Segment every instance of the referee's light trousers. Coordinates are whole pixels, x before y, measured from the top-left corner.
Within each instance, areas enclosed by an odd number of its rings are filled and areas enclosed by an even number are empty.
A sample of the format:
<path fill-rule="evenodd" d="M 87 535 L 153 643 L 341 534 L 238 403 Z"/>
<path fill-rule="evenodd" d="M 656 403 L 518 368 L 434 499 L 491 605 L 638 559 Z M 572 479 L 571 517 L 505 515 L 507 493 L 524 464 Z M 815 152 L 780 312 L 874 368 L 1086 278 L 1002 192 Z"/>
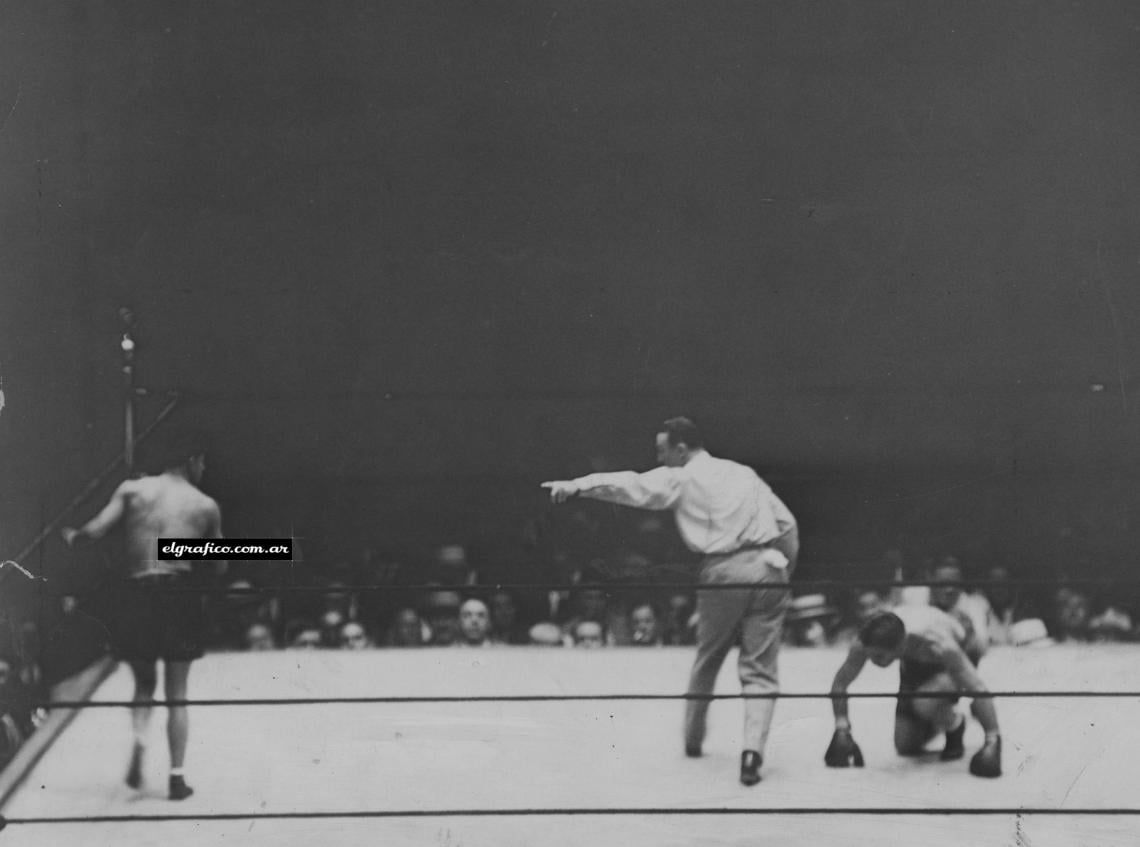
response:
<path fill-rule="evenodd" d="M 765 549 L 745 549 L 732 554 L 707 557 L 700 572 L 700 584 L 737 583 L 755 584 L 755 588 L 697 591 L 698 626 L 696 658 L 691 672 L 688 694 L 712 695 L 719 672 L 730 649 L 740 640 L 738 671 L 743 694 L 778 694 L 778 658 L 784 618 L 790 599 L 787 589 L 769 590 L 764 586 L 787 583 L 794 569 L 799 549 L 798 533 L 794 528 L 771 545 L 788 557 L 787 568 L 775 568 L 765 561 L 770 554 Z M 775 708 L 773 698 L 744 699 L 743 749 L 764 752 Z M 684 740 L 687 747 L 700 747 L 705 735 L 709 700 L 687 700 L 684 722 Z"/>

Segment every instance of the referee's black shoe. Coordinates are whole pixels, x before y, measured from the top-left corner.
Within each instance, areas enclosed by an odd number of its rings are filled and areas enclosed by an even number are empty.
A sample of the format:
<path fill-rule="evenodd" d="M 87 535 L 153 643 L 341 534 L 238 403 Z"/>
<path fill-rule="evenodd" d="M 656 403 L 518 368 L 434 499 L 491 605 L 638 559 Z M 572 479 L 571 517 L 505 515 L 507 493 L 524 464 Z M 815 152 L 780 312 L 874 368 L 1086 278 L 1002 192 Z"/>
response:
<path fill-rule="evenodd" d="M 752 786 L 762 780 L 759 771 L 762 764 L 762 756 L 758 752 L 750 750 L 746 750 L 742 753 L 740 779 L 741 783 L 747 786 Z"/>

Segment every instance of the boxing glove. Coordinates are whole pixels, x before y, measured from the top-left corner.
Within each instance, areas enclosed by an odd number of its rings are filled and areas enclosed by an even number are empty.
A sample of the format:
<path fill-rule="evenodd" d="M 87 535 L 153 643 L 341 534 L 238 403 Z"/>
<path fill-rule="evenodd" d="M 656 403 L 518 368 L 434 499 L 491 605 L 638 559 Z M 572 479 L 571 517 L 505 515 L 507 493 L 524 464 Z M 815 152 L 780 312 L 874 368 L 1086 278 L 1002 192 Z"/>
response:
<path fill-rule="evenodd" d="M 860 749 L 852 737 L 850 730 L 837 729 L 834 733 L 830 744 L 825 754 L 825 764 L 830 767 L 847 767 L 851 766 L 864 767 L 864 760 Z"/>
<path fill-rule="evenodd" d="M 991 739 L 987 739 L 983 746 L 971 759 L 969 769 L 971 774 L 981 777 L 992 778 L 1001 776 L 1001 740 L 999 736 Z"/>

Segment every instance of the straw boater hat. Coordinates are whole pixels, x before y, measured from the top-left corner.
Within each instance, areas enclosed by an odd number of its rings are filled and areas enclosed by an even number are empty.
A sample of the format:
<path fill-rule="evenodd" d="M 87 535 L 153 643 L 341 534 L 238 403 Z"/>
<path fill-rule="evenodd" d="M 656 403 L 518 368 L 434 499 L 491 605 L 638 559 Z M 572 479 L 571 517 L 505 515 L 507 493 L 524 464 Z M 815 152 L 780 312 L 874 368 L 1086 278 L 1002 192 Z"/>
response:
<path fill-rule="evenodd" d="M 438 549 L 436 556 L 436 560 L 440 565 L 463 568 L 468 567 L 468 563 L 465 550 L 462 546 L 456 545 L 447 545 Z"/>
<path fill-rule="evenodd" d="M 825 595 L 819 594 L 812 594 L 793 598 L 786 615 L 786 621 L 791 622 L 799 622 L 825 619 L 837 616 L 837 610 L 827 603 Z"/>
<path fill-rule="evenodd" d="M 461 604 L 461 597 L 458 592 L 446 590 L 435 590 L 428 594 L 423 603 L 423 608 L 430 611 L 437 610 L 458 610 Z"/>
<path fill-rule="evenodd" d="M 1039 647 L 1052 645 L 1056 643 L 1053 639 L 1049 637 L 1045 623 L 1040 619 L 1034 618 L 1015 622 L 1010 629 L 1011 640 L 1014 645 L 1020 647 Z"/>
<path fill-rule="evenodd" d="M 562 646 L 563 643 L 561 630 L 557 625 L 549 622 L 543 622 L 533 625 L 529 631 L 529 638 L 531 644 L 546 646 Z"/>

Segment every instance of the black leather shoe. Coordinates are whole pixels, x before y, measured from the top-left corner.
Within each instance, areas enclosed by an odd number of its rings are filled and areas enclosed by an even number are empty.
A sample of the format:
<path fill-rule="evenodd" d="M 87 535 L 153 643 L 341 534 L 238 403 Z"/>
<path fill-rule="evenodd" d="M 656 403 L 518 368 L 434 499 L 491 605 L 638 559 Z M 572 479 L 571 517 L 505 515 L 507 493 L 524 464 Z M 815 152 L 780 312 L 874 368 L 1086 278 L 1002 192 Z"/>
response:
<path fill-rule="evenodd" d="M 747 750 L 742 753 L 740 779 L 741 783 L 747 786 L 751 786 L 761 781 L 761 777 L 759 771 L 762 764 L 762 756 L 756 751 Z"/>
<path fill-rule="evenodd" d="M 965 752 L 963 742 L 964 734 L 966 727 L 966 721 L 964 718 L 958 728 L 958 729 L 945 732 L 945 746 L 940 755 L 941 761 L 952 761 L 957 760 L 963 757 Z"/>
<path fill-rule="evenodd" d="M 702 748 L 700 744 L 686 743 L 685 748 L 685 756 L 692 758 L 697 758 L 702 756 Z"/>

